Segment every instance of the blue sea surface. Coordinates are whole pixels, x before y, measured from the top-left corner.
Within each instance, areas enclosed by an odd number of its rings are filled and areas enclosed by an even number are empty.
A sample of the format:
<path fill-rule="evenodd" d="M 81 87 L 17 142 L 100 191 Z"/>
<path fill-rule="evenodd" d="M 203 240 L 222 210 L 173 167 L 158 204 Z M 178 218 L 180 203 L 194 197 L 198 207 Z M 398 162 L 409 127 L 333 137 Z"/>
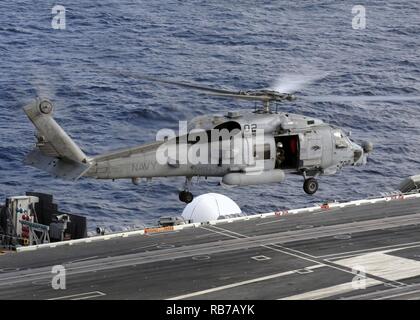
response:
<path fill-rule="evenodd" d="M 71 0 L 56 1 L 2 0 L 0 4 L 0 201 L 9 196 L 22 194 L 30 190 L 53 194 L 60 209 L 87 215 L 91 227 L 101 225 L 111 230 L 121 230 L 155 223 L 161 215 L 179 215 L 185 206 L 178 199 L 178 190 L 183 186 L 184 178 L 158 179 L 135 186 L 129 180 L 107 181 L 83 179 L 77 182 L 62 181 L 21 163 L 24 157 L 34 147 L 34 128 L 20 108 L 39 94 L 49 97 L 56 105 L 55 118 L 88 155 L 94 155 L 118 148 L 137 145 L 155 140 L 156 132 L 162 128 L 178 129 L 178 121 L 210 113 L 223 113 L 232 109 L 253 109 L 253 103 L 219 99 L 176 88 L 128 79 L 102 72 L 101 68 L 120 68 L 145 74 L 230 88 L 251 89 L 266 87 L 281 74 L 319 73 L 325 75 L 300 91 L 306 95 L 420 95 L 420 1 L 366 1 L 366 30 L 352 29 L 352 1 L 225 1 L 217 0 L 173 1 L 109 0 L 93 1 Z M 316 117 L 350 131 L 355 141 L 370 140 L 376 146 L 367 167 L 346 168 L 337 175 L 320 178 L 320 190 L 312 197 L 302 191 L 302 177 L 289 175 L 285 183 L 226 189 L 217 186 L 218 179 L 200 180 L 194 184 L 194 195 L 217 191 L 230 197 L 247 213 L 267 212 L 278 209 L 302 207 L 330 199 L 356 199 L 394 190 L 403 178 L 420 172 L 420 107 L 418 101 L 399 102 L 313 103 L 298 100 L 282 107 L 286 111 Z M 66 7 L 66 30 L 56 30 L 51 27 L 51 9 L 56 3 Z"/>

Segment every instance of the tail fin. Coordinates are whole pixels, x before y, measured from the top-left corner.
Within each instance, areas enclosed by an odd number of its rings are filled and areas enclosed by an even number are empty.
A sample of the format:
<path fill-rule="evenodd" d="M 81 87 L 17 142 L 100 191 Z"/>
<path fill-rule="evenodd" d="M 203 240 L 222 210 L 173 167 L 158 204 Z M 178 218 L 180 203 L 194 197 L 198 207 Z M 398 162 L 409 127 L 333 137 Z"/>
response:
<path fill-rule="evenodd" d="M 29 153 L 25 159 L 24 163 L 32 166 L 58 177 L 65 179 L 76 180 L 82 176 L 91 166 L 87 157 L 83 152 L 58 124 L 52 117 L 53 111 L 53 104 L 48 100 L 38 98 L 32 103 L 23 108 L 25 113 L 35 126 L 37 130 L 36 136 L 37 140 L 36 148 Z"/>

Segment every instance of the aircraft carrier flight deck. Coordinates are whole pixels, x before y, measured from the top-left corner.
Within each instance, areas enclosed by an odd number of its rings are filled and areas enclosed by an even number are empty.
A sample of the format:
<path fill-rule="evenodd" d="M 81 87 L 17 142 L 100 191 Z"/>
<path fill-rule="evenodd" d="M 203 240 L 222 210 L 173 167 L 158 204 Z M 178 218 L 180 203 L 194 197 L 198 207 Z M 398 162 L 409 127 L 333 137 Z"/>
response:
<path fill-rule="evenodd" d="M 207 223 L 150 229 L 22 248 L 16 252 L 3 252 L 0 256 L 0 299 L 212 299 L 420 299 L 420 194 L 412 194 L 357 201 L 344 204 L 335 203 L 322 205 L 318 207 L 229 219 Z M 63 265 L 67 271 L 66 290 L 55 290 L 51 288 L 52 269 L 53 265 Z"/>

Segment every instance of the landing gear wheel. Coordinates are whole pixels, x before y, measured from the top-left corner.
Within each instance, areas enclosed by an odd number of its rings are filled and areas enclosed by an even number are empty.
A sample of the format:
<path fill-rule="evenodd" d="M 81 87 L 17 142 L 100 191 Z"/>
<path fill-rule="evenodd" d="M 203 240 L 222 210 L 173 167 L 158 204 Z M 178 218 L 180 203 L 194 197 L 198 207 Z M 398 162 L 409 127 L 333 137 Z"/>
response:
<path fill-rule="evenodd" d="M 179 194 L 179 200 L 185 203 L 189 203 L 192 202 L 193 198 L 193 194 L 191 192 L 187 191 L 181 191 Z"/>
<path fill-rule="evenodd" d="M 318 183 L 316 179 L 314 178 L 309 178 L 304 181 L 304 183 L 303 188 L 306 193 L 310 195 L 314 194 L 318 189 Z"/>

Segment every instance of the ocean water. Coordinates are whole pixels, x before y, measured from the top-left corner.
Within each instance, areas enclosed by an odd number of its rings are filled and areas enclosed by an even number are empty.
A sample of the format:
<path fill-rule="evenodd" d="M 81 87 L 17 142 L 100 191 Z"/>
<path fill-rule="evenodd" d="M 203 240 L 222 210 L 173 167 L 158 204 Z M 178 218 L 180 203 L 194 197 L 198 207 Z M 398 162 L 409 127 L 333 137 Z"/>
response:
<path fill-rule="evenodd" d="M 177 191 L 183 186 L 184 178 L 161 179 L 135 186 L 129 180 L 105 181 L 82 179 L 76 183 L 59 180 L 21 163 L 25 155 L 34 146 L 34 129 L 20 108 L 38 94 L 49 97 L 56 106 L 55 118 L 89 156 L 114 149 L 153 141 L 158 130 L 162 128 L 178 129 L 178 121 L 209 113 L 222 113 L 228 110 L 254 108 L 252 103 L 218 99 L 180 89 L 112 76 L 101 71 L 101 67 L 115 67 L 178 80 L 188 80 L 210 85 L 244 89 L 266 87 L 280 75 L 301 74 L 324 75 L 299 92 L 308 95 L 420 95 L 420 1 L 366 1 L 366 30 L 352 29 L 352 1 L 260 1 L 240 0 L 231 2 L 218 0 L 173 1 L 110 0 L 92 1 L 68 0 L 61 3 L 66 9 L 66 30 L 53 30 L 51 9 L 57 1 L 2 0 L 0 8 L 0 202 L 7 196 L 18 195 L 30 190 L 52 193 L 61 209 L 85 215 L 89 218 L 91 228 L 101 225 L 111 230 L 121 230 L 155 223 L 159 216 L 180 214 L 184 206 L 178 199 Z M 307 206 L 329 199 L 356 199 L 394 190 L 404 177 L 420 172 L 420 102 L 312 103 L 298 101 L 282 107 L 286 111 L 300 113 L 319 118 L 350 131 L 355 141 L 370 140 L 376 146 L 367 167 L 346 168 L 337 175 L 320 178 L 320 190 L 312 197 L 302 191 L 302 177 L 289 175 L 284 184 L 225 189 L 217 186 L 219 179 L 199 180 L 194 183 L 194 195 L 217 191 L 234 199 L 246 213 L 266 212 L 278 209 Z"/>

